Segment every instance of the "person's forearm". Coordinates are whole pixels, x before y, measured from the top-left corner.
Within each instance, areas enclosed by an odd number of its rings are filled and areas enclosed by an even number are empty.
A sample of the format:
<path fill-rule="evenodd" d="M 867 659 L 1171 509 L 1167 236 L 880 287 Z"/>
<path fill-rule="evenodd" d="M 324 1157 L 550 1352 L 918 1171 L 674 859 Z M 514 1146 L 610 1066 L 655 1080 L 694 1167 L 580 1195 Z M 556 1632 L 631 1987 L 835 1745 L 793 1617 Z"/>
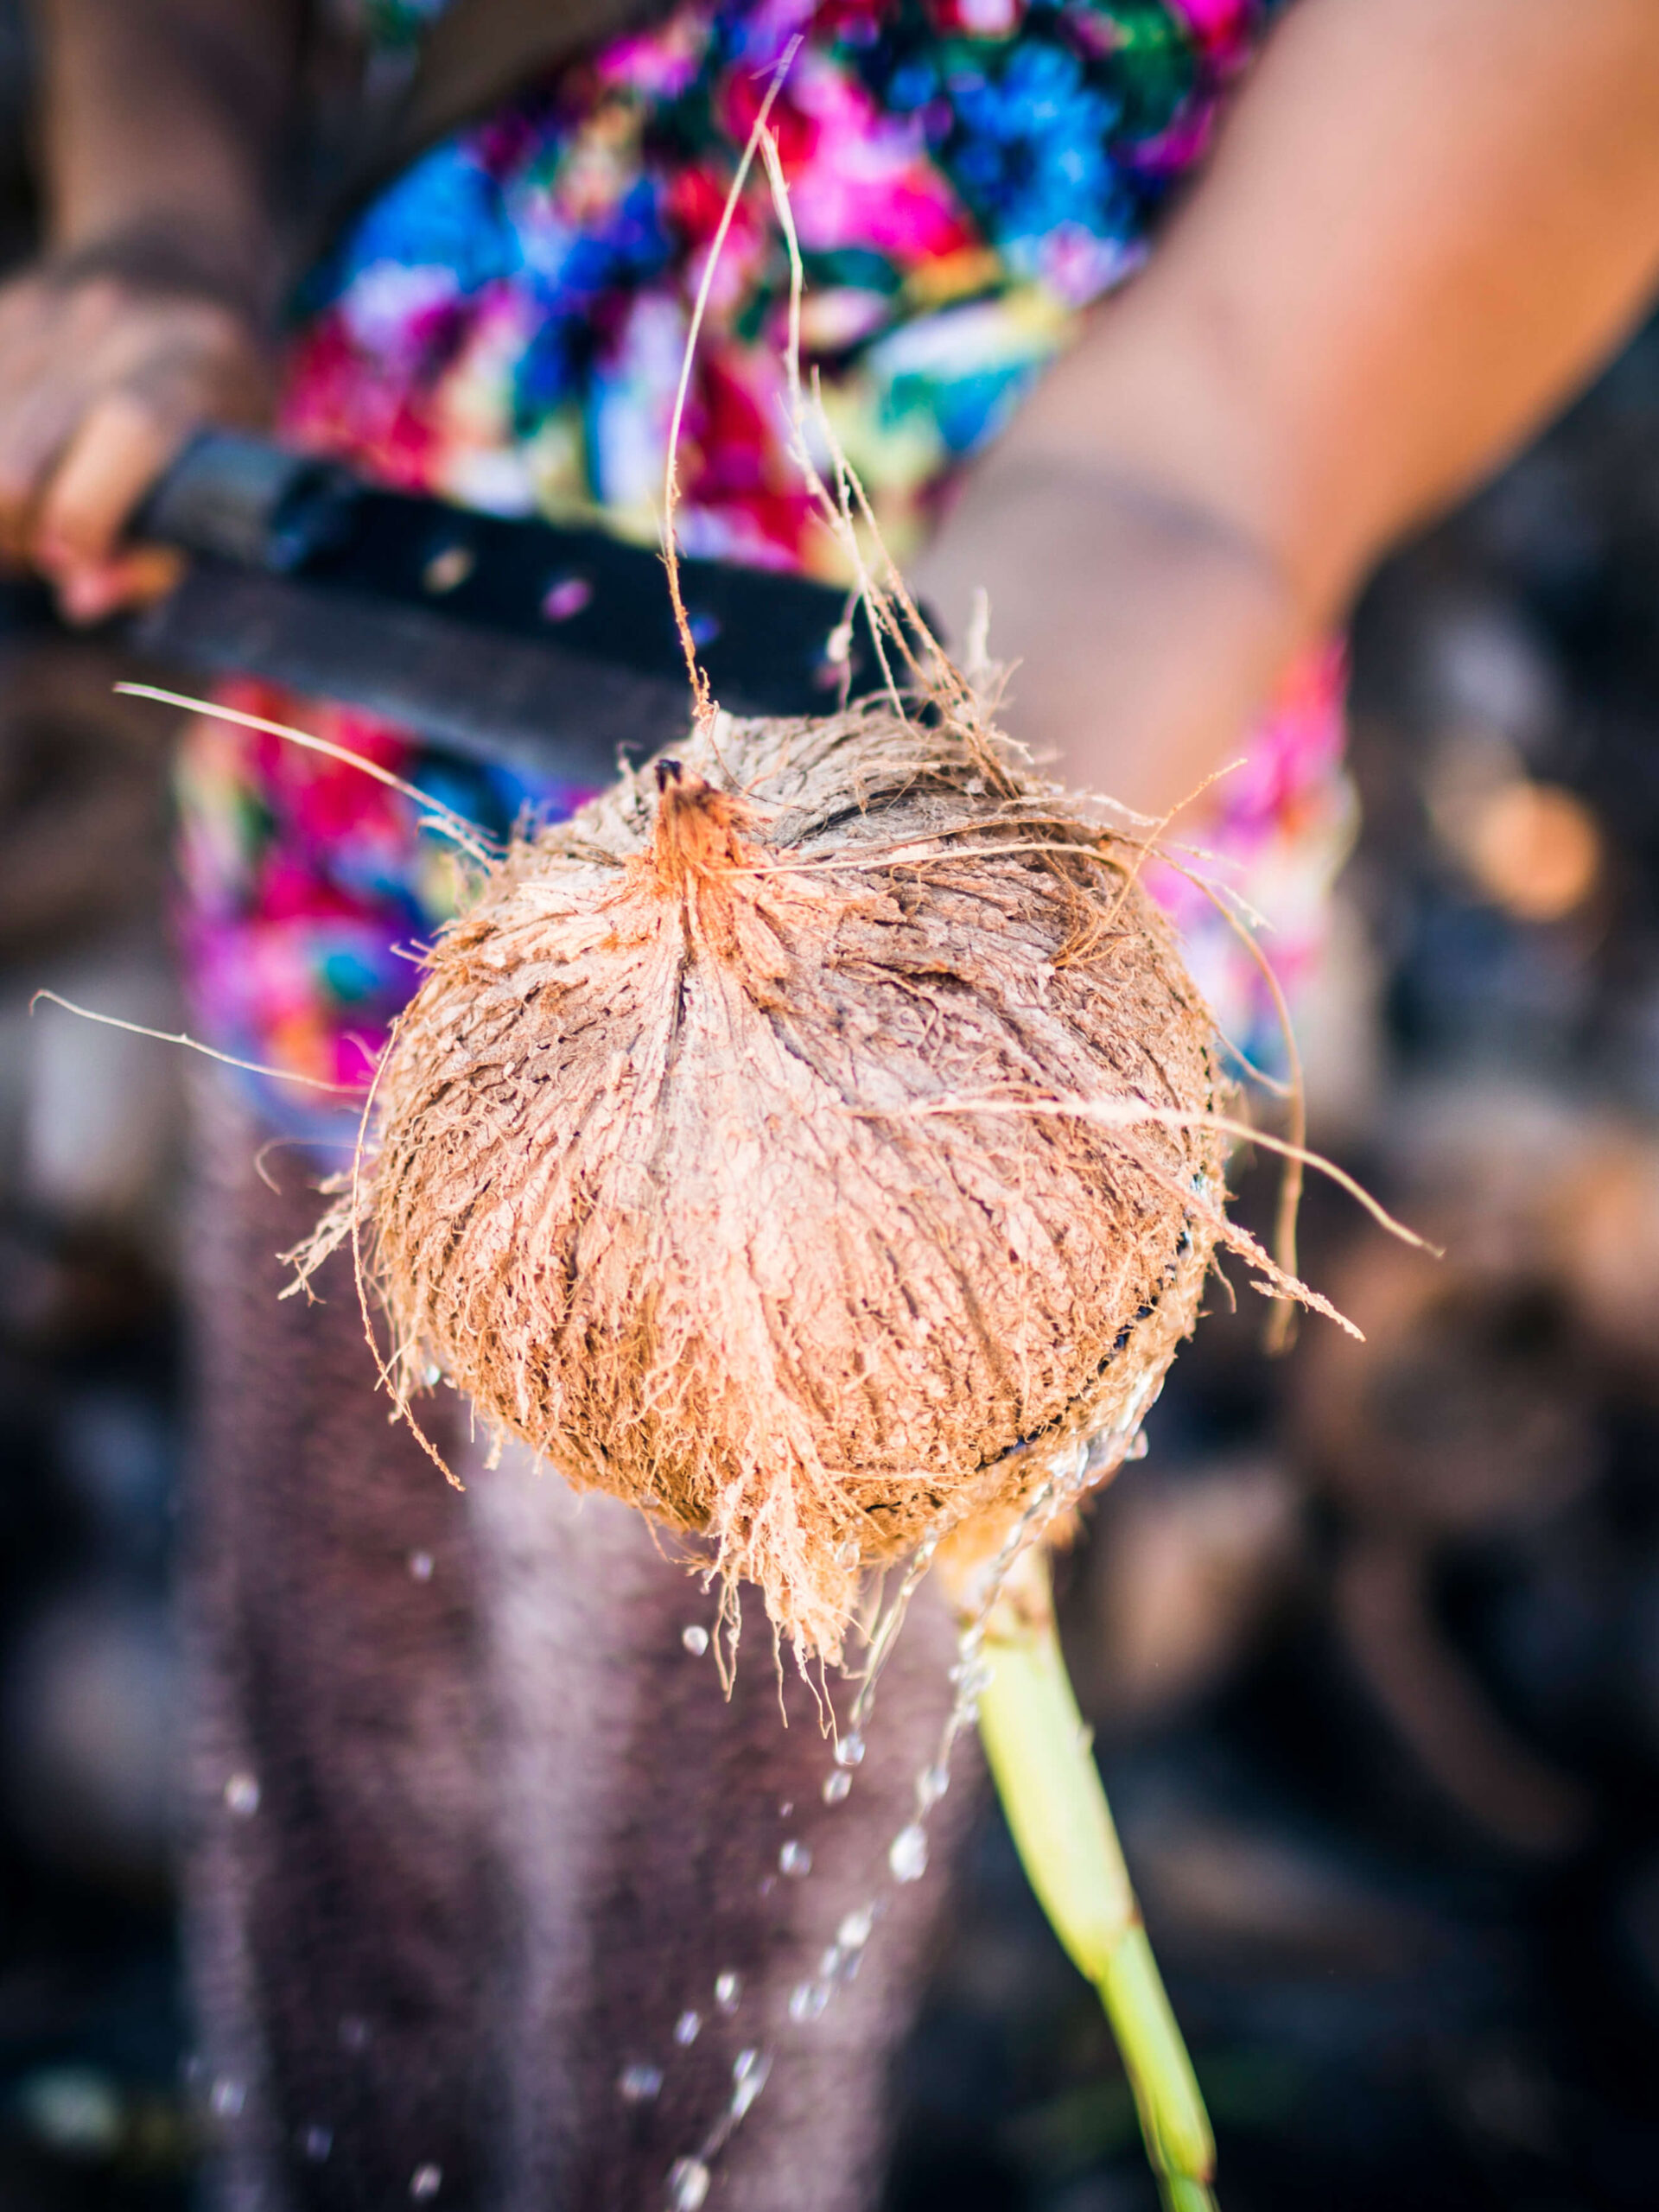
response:
<path fill-rule="evenodd" d="M 1495 465 L 1618 342 L 1659 276 L 1659 5 L 1649 0 L 1297 0 L 1241 97 L 1205 179 L 1139 282 L 1109 306 L 1035 397 L 995 464 L 1009 470 L 1061 459 L 1125 469 L 1239 531 L 1277 563 L 1309 627 L 1332 618 L 1388 543 Z"/>
<path fill-rule="evenodd" d="M 296 91 L 302 14 L 302 0 L 34 0 L 44 92 L 41 137 L 48 245 L 60 255 L 95 254 L 109 241 L 140 241 L 269 309 L 280 286 L 274 183 Z"/>

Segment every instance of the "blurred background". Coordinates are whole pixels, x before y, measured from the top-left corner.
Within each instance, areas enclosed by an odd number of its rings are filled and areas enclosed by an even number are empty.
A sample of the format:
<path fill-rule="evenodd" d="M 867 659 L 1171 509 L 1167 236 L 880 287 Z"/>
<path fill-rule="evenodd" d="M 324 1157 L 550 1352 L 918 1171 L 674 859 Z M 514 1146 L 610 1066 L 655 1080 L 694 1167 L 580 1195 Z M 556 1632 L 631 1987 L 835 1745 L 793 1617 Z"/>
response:
<path fill-rule="evenodd" d="M 1315 1323 L 1286 1361 L 1262 1359 L 1260 1301 L 1222 1298 L 1150 1423 L 1151 1455 L 1108 1495 L 1064 1574 L 1066 1638 L 1152 1928 L 1217 2123 L 1227 2212 L 1499 2206 L 1522 2212 L 1651 2206 L 1659 2153 L 1659 324 L 1534 449 L 1376 580 L 1355 627 L 1352 758 L 1365 811 L 1324 979 L 1301 1015 L 1316 1142 L 1447 1250 L 1439 1264 L 1390 1242 L 1349 1203 L 1315 1188 L 1305 1217 L 1305 1271 L 1366 1329 L 1363 1347 Z M 0 2208 L 23 2212 L 183 2206 L 203 2109 L 179 1999 L 166 1783 L 175 1688 L 165 1589 L 180 1457 L 177 1055 L 27 1005 L 42 985 L 128 1020 L 179 1026 L 166 950 L 165 719 L 110 696 L 127 663 L 107 646 L 0 632 Z M 888 2212 L 1148 2212 L 1154 2201 L 1103 2018 L 1051 1938 L 994 1818 L 975 1843 L 962 1908 L 903 2070 Z M 24 67 L 14 7 L 0 0 L 0 266 L 28 248 Z M 1245 1203 L 1265 1217 L 1271 1179 L 1250 1177 Z"/>

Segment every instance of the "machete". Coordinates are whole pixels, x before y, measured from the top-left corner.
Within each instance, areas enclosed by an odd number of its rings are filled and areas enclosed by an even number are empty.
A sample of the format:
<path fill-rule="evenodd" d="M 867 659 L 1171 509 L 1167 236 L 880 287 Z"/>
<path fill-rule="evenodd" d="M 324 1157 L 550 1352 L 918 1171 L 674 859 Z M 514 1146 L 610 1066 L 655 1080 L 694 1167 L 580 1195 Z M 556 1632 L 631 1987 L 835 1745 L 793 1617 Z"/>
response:
<path fill-rule="evenodd" d="M 690 696 L 659 552 L 601 529 L 481 514 L 367 484 L 345 467 L 236 433 L 200 433 L 153 489 L 132 524 L 133 540 L 174 546 L 192 556 L 181 584 L 125 626 L 129 641 L 147 657 L 200 671 L 246 673 L 382 714 L 460 752 L 569 783 L 607 782 L 621 752 L 639 758 L 685 734 Z M 733 714 L 788 716 L 824 713 L 836 700 L 844 669 L 830 657 L 830 638 L 849 612 L 842 590 L 800 575 L 681 556 L 682 591 L 715 698 Z M 881 675 L 861 608 L 851 632 L 850 695 L 879 689 Z"/>

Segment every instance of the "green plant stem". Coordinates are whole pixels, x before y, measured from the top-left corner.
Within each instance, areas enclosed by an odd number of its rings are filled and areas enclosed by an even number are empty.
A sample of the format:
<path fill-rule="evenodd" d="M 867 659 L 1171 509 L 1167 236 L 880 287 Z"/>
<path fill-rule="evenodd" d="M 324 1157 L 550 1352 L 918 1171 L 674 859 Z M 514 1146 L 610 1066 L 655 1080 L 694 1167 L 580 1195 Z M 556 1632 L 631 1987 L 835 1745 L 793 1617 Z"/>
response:
<path fill-rule="evenodd" d="M 1006 1817 L 1032 1886 L 1067 1953 L 1102 1997 L 1131 2086 L 1147 2149 L 1168 2212 L 1213 2212 L 1214 2140 L 1192 2068 L 1145 1931 L 1103 1789 L 1060 1651 L 1046 1559 L 1033 1545 L 1010 1573 L 988 1624 L 984 1656 L 990 1677 L 978 1700 L 980 1732 Z"/>

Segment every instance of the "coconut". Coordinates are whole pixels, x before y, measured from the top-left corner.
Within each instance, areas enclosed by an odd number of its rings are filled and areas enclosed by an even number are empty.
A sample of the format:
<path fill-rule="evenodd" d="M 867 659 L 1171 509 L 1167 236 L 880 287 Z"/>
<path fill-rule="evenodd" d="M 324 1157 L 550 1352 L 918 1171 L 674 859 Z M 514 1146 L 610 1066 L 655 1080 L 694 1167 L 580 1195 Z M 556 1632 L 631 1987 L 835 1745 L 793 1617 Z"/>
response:
<path fill-rule="evenodd" d="M 945 1529 L 984 1542 L 1020 1513 L 1043 1470 L 1090 1438 L 1099 1473 L 1117 1464 L 1195 1312 L 1222 1220 L 1224 1082 L 1211 1021 L 1164 918 L 1137 881 L 1144 843 L 1038 777 L 956 689 L 917 709 L 882 701 L 809 721 L 702 717 L 685 743 L 483 869 L 458 918 L 439 937 L 378 1069 L 372 1145 L 305 1264 L 351 1233 L 391 1323 L 388 1379 L 400 1405 L 440 1370 L 498 1431 L 521 1440 L 575 1486 L 620 1496 L 673 1529 L 703 1534 L 727 1586 L 751 1580 L 796 1650 L 837 1658 L 861 1578 Z"/>

